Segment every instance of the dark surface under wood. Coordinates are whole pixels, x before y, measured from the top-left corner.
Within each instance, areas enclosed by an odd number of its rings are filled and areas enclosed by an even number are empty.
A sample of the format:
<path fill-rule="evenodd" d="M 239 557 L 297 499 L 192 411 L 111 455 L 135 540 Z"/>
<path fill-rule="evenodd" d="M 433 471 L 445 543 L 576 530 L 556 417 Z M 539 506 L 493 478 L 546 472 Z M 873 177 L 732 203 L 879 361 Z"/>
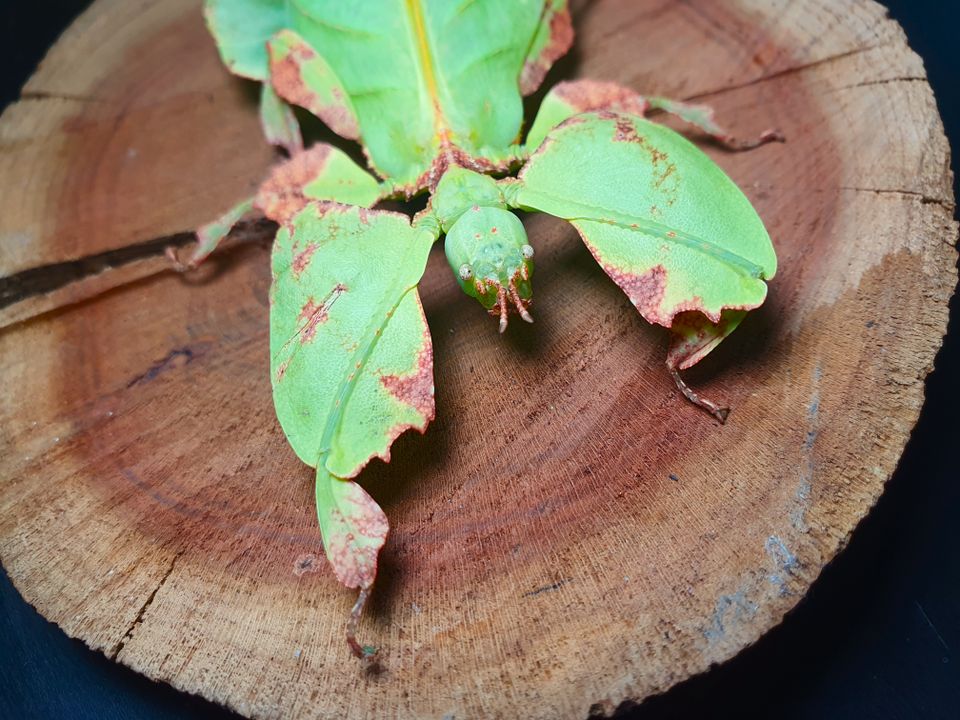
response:
<path fill-rule="evenodd" d="M 895 547 L 885 535 L 885 531 L 874 529 L 874 533 L 881 533 L 880 540 L 875 539 L 874 543 L 880 542 L 881 553 L 884 548 L 891 550 L 896 550 L 892 564 L 893 569 L 898 569 L 897 558 L 906 558 L 906 550 L 914 545 L 921 547 L 920 543 L 924 536 L 924 528 L 929 526 L 930 513 L 938 507 L 931 507 L 926 500 L 919 502 L 917 497 L 911 494 L 907 496 L 907 501 L 902 504 L 898 503 L 896 507 L 891 507 L 889 503 L 897 503 L 897 494 L 893 493 L 892 499 L 888 498 L 883 502 L 878 510 L 880 514 L 880 520 L 870 520 L 864 528 L 865 532 L 871 532 L 870 527 L 876 528 L 878 523 L 883 523 L 883 513 L 887 513 L 887 526 L 879 525 L 888 532 L 891 528 L 895 531 L 912 533 L 911 537 L 916 539 L 912 542 L 897 543 Z M 683 707 L 683 692 L 687 692 L 687 698 L 692 697 L 691 693 L 695 694 L 698 682 L 701 689 L 710 687 L 712 681 L 714 692 L 729 693 L 730 689 L 724 683 L 722 672 L 726 672 L 727 682 L 732 676 L 735 687 L 737 672 L 743 673 L 744 663 L 752 663 L 767 664 L 762 661 L 750 658 L 763 657 L 764 652 L 773 652 L 776 658 L 777 652 L 768 650 L 772 643 L 783 642 L 784 635 L 789 638 L 792 631 L 796 637 L 798 632 L 804 634 L 796 629 L 791 630 L 789 625 L 757 647 L 751 650 L 747 657 L 739 659 L 733 663 L 732 669 L 726 669 L 718 674 L 714 674 L 714 680 L 710 681 L 710 677 L 695 680 L 686 687 L 693 686 L 694 690 L 685 690 L 683 686 L 664 698 L 655 700 L 649 707 L 649 712 L 657 712 L 656 708 L 663 712 L 670 712 L 670 702 L 675 702 L 674 707 Z M 910 611 L 917 613 L 913 618 L 918 633 L 928 633 L 932 631 L 936 634 L 938 642 L 943 646 L 945 652 L 942 657 L 951 660 L 950 652 L 951 640 L 955 641 L 955 636 L 951 638 L 949 629 L 945 638 L 943 634 L 943 625 L 938 616 L 942 614 L 937 612 L 936 598 L 924 597 L 917 593 Z M 842 589 L 845 581 L 831 580 L 831 572 L 835 578 L 837 573 L 841 572 L 845 563 L 851 563 L 855 560 L 846 560 L 852 555 L 856 559 L 856 555 L 848 552 L 835 568 L 829 570 L 826 579 L 826 583 L 822 582 L 815 587 L 820 592 L 819 588 L 826 586 L 826 600 L 822 597 L 813 597 L 809 604 L 814 607 L 814 611 L 800 610 L 798 622 L 803 623 L 803 612 L 814 612 L 818 603 L 828 602 L 827 608 L 839 605 L 842 614 L 844 607 L 849 608 L 849 618 L 850 622 L 843 625 L 862 623 L 864 618 L 855 607 L 851 607 L 850 602 L 844 597 L 845 593 L 835 590 L 831 594 L 829 582 L 838 583 Z M 935 490 L 938 487 L 945 492 L 949 490 L 943 485 L 939 486 L 931 482 L 929 478 L 938 478 L 942 482 L 947 478 L 944 474 L 950 467 L 945 463 L 939 464 L 924 452 L 922 459 L 917 462 L 917 473 L 925 478 L 925 482 L 930 482 L 933 490 L 932 496 L 936 496 Z M 874 575 L 866 571 L 872 568 L 879 575 L 885 571 L 890 573 L 890 564 L 884 559 L 871 555 L 872 561 L 868 560 L 866 570 L 858 564 L 853 571 L 854 576 L 863 575 L 868 586 Z M 891 715 L 891 717 L 899 717 L 906 716 L 909 710 L 917 710 L 923 712 L 925 706 L 911 703 L 909 699 L 893 697 L 885 697 L 882 703 L 878 703 L 878 707 L 902 707 L 905 713 L 898 715 Z M 914 453 L 922 453 L 925 441 L 931 449 L 936 449 L 937 430 L 928 430 L 921 424 L 920 433 L 914 444 Z M 943 673 L 934 672 L 929 669 L 917 672 L 918 680 L 923 681 L 917 686 L 924 686 L 924 683 L 932 683 L 940 677 L 950 677 L 951 668 L 949 663 L 940 662 L 944 669 Z M 950 553 L 956 546 L 954 534 L 952 548 L 950 544 L 951 537 L 945 537 L 947 546 L 944 550 L 944 560 L 936 565 L 944 574 L 949 575 L 951 570 L 950 561 L 956 557 Z M 809 641 L 805 641 L 804 646 L 808 654 L 807 661 L 812 664 L 819 664 L 823 673 L 824 658 L 818 657 L 814 647 Z M 941 375 L 939 381 L 946 391 L 945 395 L 948 400 L 950 391 L 956 399 L 956 383 L 943 380 Z M 785 690 L 794 686 L 795 678 L 784 684 L 782 679 L 778 681 L 773 675 L 767 677 L 774 683 L 774 687 L 779 687 Z M 826 654 L 830 654 L 830 641 L 828 637 L 823 637 L 824 645 L 820 649 Z M 782 678 L 784 673 L 790 674 L 789 666 L 776 668 L 777 674 Z M 754 683 L 763 684 L 761 678 L 755 678 L 742 687 L 748 687 Z M 900 559 L 899 566 L 903 571 L 913 563 L 905 563 Z M 765 691 L 759 696 L 775 699 L 775 695 Z M 796 696 L 791 698 L 790 706 L 796 708 Z M 160 367 L 166 367 L 165 358 L 158 361 Z M 812 631 L 818 622 L 808 620 Z M 920 522 L 912 523 L 907 523 L 911 518 L 916 518 Z M 926 711 L 935 711 L 935 707 L 926 706 Z M 937 398 L 941 404 L 946 404 L 942 396 Z M 941 410 L 940 418 L 944 419 L 948 416 Z M 863 589 L 850 587 L 863 595 Z M 956 699 L 945 696 L 945 700 L 949 702 Z M 874 619 L 879 624 L 883 617 L 878 617 Z M 152 367 L 145 370 L 148 374 L 152 372 Z M 864 550 L 859 550 L 862 561 Z M 935 421 L 927 419 L 928 426 Z M 861 640 L 872 634 L 867 632 Z M 921 450 L 916 449 L 916 444 L 920 444 Z M 931 621 L 931 614 L 938 622 Z M 894 492 L 897 488 L 896 481 L 893 486 Z M 908 453 L 907 462 L 909 467 L 910 457 Z M 721 678 L 720 682 L 715 679 L 717 675 Z M 681 700 L 670 700 L 671 696 Z M 954 559 L 952 569 L 956 570 Z M 770 664 L 778 665 L 779 660 Z M 933 413 L 936 413 L 936 405 L 935 403 Z M 175 362 L 171 367 L 178 367 Z M 171 361 L 178 360 L 172 356 Z M 953 497 L 955 502 L 956 495 L 955 491 Z M 936 377 L 933 382 L 939 382 Z M 913 497 L 913 503 L 908 499 Z M 869 542 L 869 537 L 863 543 Z M 768 669 L 772 674 L 774 669 Z M 910 602 L 905 603 L 909 608 Z M 923 716 L 937 716 L 928 714 Z M 858 541 L 854 540 L 855 547 Z M 900 597 L 901 601 L 907 598 Z M 184 711 L 178 708 L 177 712 Z M 741 670 L 737 670 L 738 664 Z"/>

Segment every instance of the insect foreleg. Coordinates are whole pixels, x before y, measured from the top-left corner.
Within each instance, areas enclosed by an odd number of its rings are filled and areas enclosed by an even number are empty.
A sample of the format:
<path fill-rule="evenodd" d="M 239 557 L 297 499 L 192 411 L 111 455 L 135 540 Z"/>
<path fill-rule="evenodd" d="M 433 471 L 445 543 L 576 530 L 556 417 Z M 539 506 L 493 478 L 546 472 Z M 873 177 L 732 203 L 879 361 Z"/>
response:
<path fill-rule="evenodd" d="M 195 269 L 213 252 L 242 218 L 254 209 L 254 198 L 248 198 L 234 206 L 220 217 L 198 229 L 196 233 L 197 242 L 188 260 L 184 261 L 180 260 L 177 250 L 172 246 L 166 248 L 166 254 L 177 272 L 184 272 Z"/>
<path fill-rule="evenodd" d="M 784 142 L 785 138 L 782 133 L 774 129 L 764 131 L 758 137 L 748 140 L 739 140 L 716 122 L 714 109 L 706 105 L 692 104 L 661 97 L 651 97 L 647 99 L 650 109 L 660 110 L 675 116 L 701 130 L 719 143 L 732 150 L 739 151 L 752 149 L 769 142 Z"/>
<path fill-rule="evenodd" d="M 189 260 L 180 261 L 175 249 L 168 247 L 167 254 L 176 269 L 181 272 L 194 269 L 210 255 L 244 216 L 254 210 L 259 210 L 268 218 L 282 224 L 291 218 L 311 202 L 348 204 L 369 208 L 390 191 L 342 151 L 330 145 L 319 143 L 305 151 L 297 153 L 287 161 L 275 166 L 254 197 L 243 201 L 216 220 L 200 228 L 197 232 L 198 241 Z"/>
<path fill-rule="evenodd" d="M 587 80 L 561 82 L 546 95 L 527 138 L 527 151 L 534 151 L 551 129 L 576 114 L 594 111 L 614 111 L 644 117 L 652 110 L 659 110 L 675 116 L 705 132 L 716 141 L 733 150 L 743 150 L 750 149 L 771 141 L 784 141 L 783 135 L 775 130 L 768 130 L 755 139 L 743 141 L 736 138 L 716 122 L 714 110 L 708 106 L 687 103 L 662 97 L 646 97 L 616 83 Z"/>

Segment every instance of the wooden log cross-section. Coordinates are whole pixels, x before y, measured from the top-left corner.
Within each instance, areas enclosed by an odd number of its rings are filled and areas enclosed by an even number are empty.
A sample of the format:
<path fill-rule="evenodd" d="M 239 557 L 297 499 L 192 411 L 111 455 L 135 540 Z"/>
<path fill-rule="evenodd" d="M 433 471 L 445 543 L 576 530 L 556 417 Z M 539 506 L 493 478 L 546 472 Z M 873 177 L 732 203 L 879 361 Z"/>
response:
<path fill-rule="evenodd" d="M 583 718 L 662 691 L 749 646 L 795 605 L 882 492 L 919 414 L 925 381 L 946 327 L 956 256 L 948 148 L 921 62 L 880 6 L 869 0 L 604 1 L 575 3 L 576 51 L 548 78 L 581 77 L 618 81 L 641 91 L 708 102 L 741 137 L 777 126 L 788 140 L 736 155 L 702 144 L 753 200 L 777 247 L 780 268 L 767 303 L 687 379 L 734 410 L 723 427 L 683 400 L 663 368 L 665 333 L 647 325 L 592 260 L 570 227 L 539 215 L 525 220 L 538 251 L 536 325 L 513 325 L 505 337 L 458 288 L 440 253 L 431 257 L 422 294 L 435 345 L 438 416 L 426 435 L 404 435 L 389 466 L 375 462 L 360 479 L 392 520 L 380 578 L 359 635 L 383 648 L 383 672 L 365 675 L 347 654 L 341 633 L 353 596 L 338 585 L 323 559 L 313 507 L 312 474 L 289 450 L 273 415 L 268 370 L 269 226 L 253 223 L 196 278 L 170 273 L 161 251 L 253 190 L 275 158 L 262 140 L 250 87 L 223 69 L 194 0 L 98 0 L 57 43 L 0 122 L 0 394 L 0 559 L 22 596 L 64 631 L 137 671 L 255 717 L 488 717 Z"/>

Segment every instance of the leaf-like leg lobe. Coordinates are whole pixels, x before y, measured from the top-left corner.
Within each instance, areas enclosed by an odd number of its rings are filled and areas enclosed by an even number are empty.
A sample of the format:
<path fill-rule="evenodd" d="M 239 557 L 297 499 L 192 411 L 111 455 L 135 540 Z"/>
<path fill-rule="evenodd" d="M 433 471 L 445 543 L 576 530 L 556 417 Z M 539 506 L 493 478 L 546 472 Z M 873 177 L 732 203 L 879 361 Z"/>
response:
<path fill-rule="evenodd" d="M 746 315 L 746 311 L 726 309 L 722 313 L 719 322 L 713 323 L 700 312 L 684 312 L 676 314 L 670 327 L 672 337 L 667 356 L 666 364 L 677 386 L 687 399 L 708 412 L 724 424 L 730 408 L 724 408 L 692 391 L 680 378 L 679 371 L 691 367 L 700 361 L 740 324 Z"/>
<path fill-rule="evenodd" d="M 369 590 L 376 576 L 378 554 L 386 540 L 389 526 L 386 516 L 370 495 L 354 481 L 339 478 L 330 474 L 322 465 L 317 471 L 316 486 L 317 510 L 325 552 L 339 581 L 346 586 Z"/>
<path fill-rule="evenodd" d="M 261 126 L 265 137 L 270 144 L 283 148 L 290 157 L 303 150 L 303 141 L 298 122 L 290 106 L 279 98 L 269 82 L 264 82 L 261 89 L 260 116 Z"/>
<path fill-rule="evenodd" d="M 668 366 L 682 371 L 693 366 L 705 357 L 726 337 L 736 329 L 747 313 L 743 310 L 725 309 L 721 314 L 719 321 L 715 323 L 700 312 L 681 312 L 674 316 L 670 329 L 672 335 L 667 358 Z"/>
<path fill-rule="evenodd" d="M 355 163 L 344 152 L 333 146 L 323 143 L 318 143 L 275 166 L 258 190 L 256 197 L 256 207 L 264 212 L 266 216 L 280 224 L 286 223 L 311 202 L 333 202 L 369 208 L 380 199 L 382 191 L 376 179 Z"/>
<path fill-rule="evenodd" d="M 271 301 L 271 368 L 275 408 L 285 435 L 302 461 L 316 468 L 316 507 L 325 554 L 340 583 L 362 591 L 347 627 L 347 639 L 353 652 L 364 658 L 374 654 L 356 642 L 356 626 L 377 572 L 378 554 L 387 539 L 388 520 L 373 498 L 352 480 L 375 455 L 388 461 L 392 442 L 406 429 L 424 430 L 434 414 L 431 340 L 417 290 L 434 237 L 433 231 L 413 227 L 406 215 L 313 201 L 281 225 L 273 247 Z"/>
<path fill-rule="evenodd" d="M 678 374 L 704 357 L 737 326 L 747 310 L 760 306 L 767 294 L 766 282 L 776 272 L 776 255 L 763 224 L 745 196 L 703 152 L 671 130 L 628 113 L 590 112 L 574 116 L 549 132 L 510 187 L 510 205 L 544 212 L 570 220 L 606 274 L 621 287 L 644 318 L 672 330 L 674 337 L 667 359 L 668 370 L 684 396 L 723 422 L 728 410 L 690 390 Z M 596 177 L 616 176 L 616 183 L 596 182 Z M 553 110 L 559 110 L 564 93 L 554 97 Z"/>
<path fill-rule="evenodd" d="M 289 103 L 303 107 L 321 119 L 337 134 L 348 139 L 359 139 L 360 131 L 357 118 L 349 96 L 331 67 L 308 42 L 291 30 L 285 29 L 276 34 L 268 43 L 270 79 L 277 94 Z"/>
<path fill-rule="evenodd" d="M 346 586 L 359 588 L 360 592 L 352 610 L 345 629 L 347 643 L 356 657 L 366 660 L 373 659 L 377 649 L 360 645 L 356 638 L 357 626 L 376 575 L 378 553 L 385 542 L 389 527 L 386 516 L 374 500 L 355 482 L 338 478 L 326 471 L 322 464 L 325 458 L 321 458 L 321 464 L 317 471 L 316 486 L 317 511 L 325 553 L 339 581 Z"/>
<path fill-rule="evenodd" d="M 197 232 L 197 242 L 189 259 L 185 262 L 181 261 L 175 248 L 171 247 L 167 248 L 165 253 L 177 272 L 184 272 L 195 269 L 211 254 L 228 235 L 232 229 L 254 206 L 254 198 L 248 198 L 232 208 L 215 220 L 201 227 Z"/>
<path fill-rule="evenodd" d="M 536 34 L 520 75 L 520 90 L 525 96 L 533 93 L 539 87 L 552 64 L 569 50 L 573 42 L 574 34 L 571 17 L 566 0 L 546 0 L 539 28 Z"/>

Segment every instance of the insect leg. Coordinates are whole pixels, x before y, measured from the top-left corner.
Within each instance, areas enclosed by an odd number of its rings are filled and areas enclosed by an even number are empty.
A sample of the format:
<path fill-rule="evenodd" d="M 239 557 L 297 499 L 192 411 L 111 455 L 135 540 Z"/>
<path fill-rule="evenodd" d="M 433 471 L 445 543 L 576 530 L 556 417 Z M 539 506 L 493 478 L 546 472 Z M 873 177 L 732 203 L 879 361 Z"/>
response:
<path fill-rule="evenodd" d="M 378 653 L 376 647 L 361 645 L 356 637 L 357 626 L 365 605 L 369 597 L 370 592 L 368 588 L 362 588 L 352 609 L 347 623 L 345 632 L 348 645 L 355 657 L 368 662 L 375 662 Z"/>
<path fill-rule="evenodd" d="M 497 293 L 497 307 L 499 311 L 499 331 L 501 335 L 506 331 L 508 324 L 508 309 L 506 291 L 502 286 L 498 286 Z"/>
<path fill-rule="evenodd" d="M 509 286 L 509 291 L 510 297 L 523 320 L 529 323 L 534 323 L 533 319 L 528 310 L 526 305 L 520 296 L 514 279 L 511 279 Z"/>
<path fill-rule="evenodd" d="M 317 143 L 305 151 L 297 152 L 289 159 L 275 166 L 254 197 L 243 201 L 216 220 L 197 230 L 197 244 L 187 262 L 180 260 L 175 249 L 169 247 L 166 253 L 176 270 L 182 272 L 194 269 L 210 255 L 244 216 L 253 210 L 259 210 L 270 219 L 280 224 L 289 220 L 311 202 L 347 204 L 370 208 L 386 193 L 385 187 L 338 148 L 324 143 Z"/>
<path fill-rule="evenodd" d="M 166 248 L 165 253 L 177 272 L 184 272 L 195 269 L 210 255 L 227 236 L 235 225 L 249 212 L 254 208 L 254 198 L 248 198 L 232 208 L 215 220 L 201 227 L 197 232 L 197 242 L 189 259 L 184 262 L 180 259 L 176 249 L 171 246 Z"/>
<path fill-rule="evenodd" d="M 303 150 L 303 141 L 299 125 L 291 107 L 278 96 L 269 82 L 262 83 L 260 106 L 260 120 L 262 129 L 266 138 L 270 144 L 283 148 L 290 157 Z"/>
<path fill-rule="evenodd" d="M 772 141 L 785 142 L 785 137 L 779 131 L 771 129 L 763 132 L 756 138 L 749 140 L 739 140 L 716 122 L 714 109 L 706 105 L 692 104 L 661 97 L 649 97 L 648 101 L 650 109 L 660 110 L 679 118 L 703 131 L 715 140 L 729 149 L 737 151 L 748 150 Z"/>
<path fill-rule="evenodd" d="M 738 310 L 727 310 L 722 313 L 719 322 L 713 323 L 701 313 L 695 311 L 680 313 L 674 317 L 670 329 L 672 335 L 666 362 L 667 368 L 678 388 L 688 400 L 707 411 L 723 424 L 730 410 L 692 391 L 680 377 L 679 371 L 694 366 L 714 349 L 719 343 L 737 327 L 746 315 L 746 311 Z"/>
<path fill-rule="evenodd" d="M 730 412 L 730 408 L 722 407 L 708 399 L 701 396 L 692 390 L 683 380 L 675 368 L 670 368 L 668 363 L 669 371 L 677 387 L 686 398 L 692 403 L 705 410 L 717 419 L 721 424 L 725 423 L 726 419 Z"/>
<path fill-rule="evenodd" d="M 551 129 L 570 117 L 579 113 L 604 110 L 631 114 L 643 117 L 651 110 L 658 110 L 671 114 L 700 129 L 725 146 L 734 150 L 750 149 L 771 141 L 784 141 L 783 135 L 775 130 L 769 130 L 752 140 L 739 140 L 716 122 L 714 110 L 708 106 L 681 102 L 662 97 L 646 97 L 629 88 L 610 82 L 587 80 L 560 82 L 545 97 L 527 137 L 527 151 L 536 150 Z"/>

